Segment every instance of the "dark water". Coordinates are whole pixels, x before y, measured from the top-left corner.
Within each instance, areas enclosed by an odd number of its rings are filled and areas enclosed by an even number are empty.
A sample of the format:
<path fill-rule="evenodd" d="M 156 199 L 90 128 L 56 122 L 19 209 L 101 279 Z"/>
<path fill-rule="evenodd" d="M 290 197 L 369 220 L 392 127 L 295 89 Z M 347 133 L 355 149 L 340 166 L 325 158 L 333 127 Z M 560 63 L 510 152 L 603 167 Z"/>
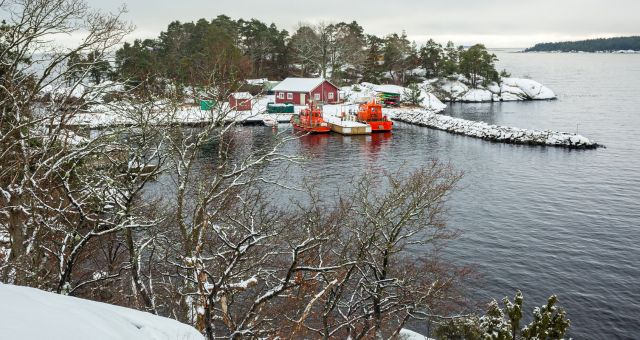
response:
<path fill-rule="evenodd" d="M 577 339 L 640 338 L 640 131 L 640 55 L 558 54 L 519 54 L 498 52 L 499 68 L 507 68 L 515 76 L 528 76 L 544 83 L 558 94 L 559 100 L 540 102 L 484 104 L 453 104 L 447 111 L 448 115 L 518 127 L 577 132 L 606 145 L 606 149 L 579 151 L 559 148 L 523 146 L 500 144 L 399 123 L 395 127 L 394 133 L 364 137 L 310 136 L 287 146 L 289 152 L 310 152 L 312 156 L 306 166 L 307 172 L 320 181 L 328 193 L 344 187 L 355 176 L 371 170 L 394 170 L 400 167 L 411 168 L 437 158 L 449 162 L 466 173 L 460 189 L 450 202 L 450 226 L 462 231 L 463 235 L 448 246 L 448 256 L 459 263 L 474 265 L 483 276 L 482 283 L 473 289 L 476 299 L 483 301 L 513 295 L 518 288 L 524 293 L 527 313 L 556 293 L 572 322 L 570 335 Z M 247 128 L 259 139 L 270 134 L 268 128 Z M 300 178 L 303 174 L 292 172 L 292 176 Z"/>
<path fill-rule="evenodd" d="M 453 203 L 452 222 L 466 232 L 463 238 L 451 247 L 460 259 L 471 262 L 477 261 L 489 284 L 483 292 L 487 297 L 505 295 L 518 288 L 522 289 L 526 299 L 540 303 L 550 294 L 558 294 L 573 323 L 571 335 L 577 338 L 640 338 L 640 332 L 640 131 L 640 56 L 583 54 L 523 54 L 499 53 L 500 64 L 517 76 L 527 74 L 552 88 L 559 96 L 558 101 L 527 103 L 505 103 L 493 105 L 453 105 L 447 112 L 451 115 L 500 124 L 529 128 L 577 131 L 606 145 L 607 149 L 592 151 L 573 151 L 551 148 L 520 147 L 477 142 L 461 137 L 441 137 L 455 140 L 447 152 L 450 159 L 467 172 L 466 181 L 468 187 Z"/>

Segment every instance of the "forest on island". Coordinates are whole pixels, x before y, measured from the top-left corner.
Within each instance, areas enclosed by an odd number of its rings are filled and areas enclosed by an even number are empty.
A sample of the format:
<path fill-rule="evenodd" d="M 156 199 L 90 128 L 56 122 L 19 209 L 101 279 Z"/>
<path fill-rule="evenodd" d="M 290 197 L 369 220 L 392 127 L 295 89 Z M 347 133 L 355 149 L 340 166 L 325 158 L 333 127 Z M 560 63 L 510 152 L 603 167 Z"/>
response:
<path fill-rule="evenodd" d="M 301 77 L 324 77 L 339 85 L 356 83 L 361 81 L 406 85 L 429 78 L 465 75 L 473 88 L 483 82 L 499 81 L 500 75 L 495 68 L 496 56 L 488 51 L 484 45 L 480 44 L 465 48 L 450 41 L 444 46 L 431 39 L 421 46 L 409 40 L 406 33 L 392 33 L 382 37 L 369 34 L 356 22 L 301 24 L 291 33 L 272 24 L 267 24 L 257 19 L 245 20 L 234 20 L 227 16 L 221 15 L 211 20 L 201 19 L 196 22 L 173 22 L 155 39 L 136 40 L 131 43 L 125 43 L 117 52 L 114 68 L 103 72 L 115 79 L 125 79 L 134 84 L 144 83 L 148 86 L 154 86 L 153 81 L 169 80 L 186 85 L 204 85 L 210 83 L 212 75 L 217 79 L 232 79 L 238 81 L 250 78 L 264 78 L 279 80 L 290 76 Z"/>
<path fill-rule="evenodd" d="M 593 39 L 578 41 L 573 41 L 541 43 L 526 49 L 525 52 L 554 52 L 558 51 L 563 52 L 575 52 L 579 51 L 586 52 L 605 52 L 626 51 L 631 50 L 636 51 L 640 51 L 640 36 L 632 36 L 630 37 L 621 37 L 609 38 Z"/>

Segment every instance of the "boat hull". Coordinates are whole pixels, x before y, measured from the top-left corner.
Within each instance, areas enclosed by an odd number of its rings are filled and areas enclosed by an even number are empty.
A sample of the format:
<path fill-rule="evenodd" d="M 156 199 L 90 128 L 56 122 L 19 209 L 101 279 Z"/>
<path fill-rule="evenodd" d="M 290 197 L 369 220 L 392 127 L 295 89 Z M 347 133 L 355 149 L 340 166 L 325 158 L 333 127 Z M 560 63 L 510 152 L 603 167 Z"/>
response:
<path fill-rule="evenodd" d="M 326 126 L 308 126 L 302 125 L 296 122 L 292 119 L 291 123 L 292 123 L 294 129 L 300 131 L 307 133 L 317 134 L 324 133 L 328 133 L 332 130 L 331 129 L 328 125 Z"/>
<path fill-rule="evenodd" d="M 387 132 L 392 131 L 393 126 L 393 122 L 391 121 L 371 121 L 367 123 L 371 126 L 371 131 L 374 132 Z"/>

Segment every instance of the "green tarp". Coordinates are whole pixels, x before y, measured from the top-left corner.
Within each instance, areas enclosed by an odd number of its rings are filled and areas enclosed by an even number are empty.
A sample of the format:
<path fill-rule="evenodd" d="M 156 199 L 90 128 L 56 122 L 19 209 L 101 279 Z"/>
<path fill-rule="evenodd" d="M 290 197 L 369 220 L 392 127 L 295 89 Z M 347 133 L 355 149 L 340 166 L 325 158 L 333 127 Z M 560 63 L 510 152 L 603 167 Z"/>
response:
<path fill-rule="evenodd" d="M 201 110 L 208 111 L 213 109 L 216 104 L 217 103 L 213 100 L 201 100 L 200 105 Z"/>
<path fill-rule="evenodd" d="M 267 112 L 270 113 L 294 113 L 294 106 L 291 104 L 277 104 L 269 103 L 267 106 Z"/>

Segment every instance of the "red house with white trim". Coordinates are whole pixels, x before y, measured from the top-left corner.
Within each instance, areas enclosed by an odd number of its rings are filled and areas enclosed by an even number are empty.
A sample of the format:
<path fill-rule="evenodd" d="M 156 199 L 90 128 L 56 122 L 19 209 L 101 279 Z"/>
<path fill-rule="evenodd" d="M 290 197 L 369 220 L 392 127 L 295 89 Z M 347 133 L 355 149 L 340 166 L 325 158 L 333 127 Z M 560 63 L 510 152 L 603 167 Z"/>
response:
<path fill-rule="evenodd" d="M 292 103 L 296 105 L 305 105 L 309 103 L 328 103 L 330 104 L 337 103 L 339 99 L 338 87 L 323 78 L 287 78 L 273 88 L 276 98 L 276 103 Z"/>
<path fill-rule="evenodd" d="M 250 93 L 246 92 L 239 92 L 233 93 L 229 96 L 229 104 L 232 109 L 238 111 L 250 111 L 252 108 L 252 101 L 253 97 Z"/>

